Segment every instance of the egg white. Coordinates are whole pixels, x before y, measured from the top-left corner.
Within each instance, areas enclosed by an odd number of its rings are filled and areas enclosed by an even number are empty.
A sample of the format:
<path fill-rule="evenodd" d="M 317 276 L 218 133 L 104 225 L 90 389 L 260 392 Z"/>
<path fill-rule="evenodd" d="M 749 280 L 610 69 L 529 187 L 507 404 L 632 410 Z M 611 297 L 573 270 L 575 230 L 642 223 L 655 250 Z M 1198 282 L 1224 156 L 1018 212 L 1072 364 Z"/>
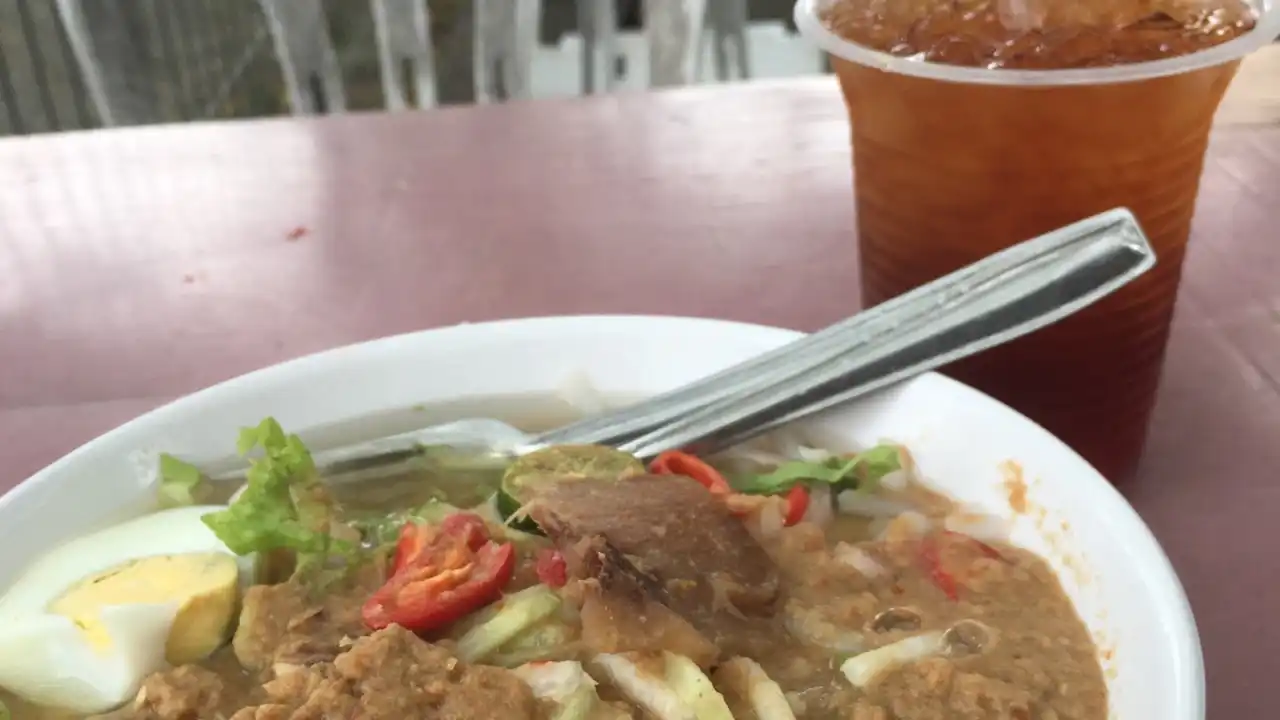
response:
<path fill-rule="evenodd" d="M 47 611 L 51 604 L 69 589 L 86 578 L 141 558 L 192 553 L 232 553 L 201 521 L 201 516 L 222 506 L 202 506 L 167 510 L 137 518 L 71 541 L 36 560 L 0 600 L 0 686 L 33 702 L 88 714 L 108 711 L 132 699 L 146 676 L 165 667 L 165 643 L 180 607 L 179 602 L 121 604 L 103 608 L 99 620 L 111 642 L 105 647 L 94 645 L 73 619 Z M 239 560 L 241 583 L 247 585 L 253 569 L 250 558 Z"/>

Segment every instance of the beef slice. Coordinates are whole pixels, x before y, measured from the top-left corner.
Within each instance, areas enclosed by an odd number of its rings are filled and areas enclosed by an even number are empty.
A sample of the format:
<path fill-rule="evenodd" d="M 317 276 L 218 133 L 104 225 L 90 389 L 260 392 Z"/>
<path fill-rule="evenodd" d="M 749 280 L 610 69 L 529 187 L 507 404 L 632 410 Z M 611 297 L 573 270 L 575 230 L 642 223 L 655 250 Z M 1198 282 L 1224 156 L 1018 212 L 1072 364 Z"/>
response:
<path fill-rule="evenodd" d="M 694 622 L 722 613 L 770 614 L 778 592 L 778 573 L 770 557 L 722 501 L 690 478 L 668 475 L 639 475 L 612 481 L 573 479 L 547 485 L 528 507 L 528 513 L 577 563 L 576 572 L 598 580 L 605 591 L 644 595 L 661 602 Z"/>

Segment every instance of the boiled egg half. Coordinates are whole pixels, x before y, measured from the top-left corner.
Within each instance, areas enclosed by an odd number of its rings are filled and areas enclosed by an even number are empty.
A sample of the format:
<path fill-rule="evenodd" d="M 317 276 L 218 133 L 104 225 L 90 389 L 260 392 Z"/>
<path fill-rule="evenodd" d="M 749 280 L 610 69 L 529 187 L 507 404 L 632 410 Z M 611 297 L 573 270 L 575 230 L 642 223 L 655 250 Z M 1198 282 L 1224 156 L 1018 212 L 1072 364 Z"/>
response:
<path fill-rule="evenodd" d="M 223 508 L 206 506 L 170 509 L 131 520 L 71 541 L 38 559 L 0 599 L 0 686 L 34 703 L 85 714 L 106 712 L 132 699 L 147 675 L 170 666 L 201 660 L 227 641 L 237 610 L 240 586 L 251 576 L 250 560 L 235 557 L 203 523 L 200 516 Z"/>

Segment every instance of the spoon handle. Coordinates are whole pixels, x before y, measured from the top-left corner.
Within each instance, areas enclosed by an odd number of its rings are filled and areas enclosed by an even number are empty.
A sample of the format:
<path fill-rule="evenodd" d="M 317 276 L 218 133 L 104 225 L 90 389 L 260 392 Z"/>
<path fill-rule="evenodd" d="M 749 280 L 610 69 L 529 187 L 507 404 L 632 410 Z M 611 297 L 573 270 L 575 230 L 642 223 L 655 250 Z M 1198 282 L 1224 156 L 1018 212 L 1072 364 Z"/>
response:
<path fill-rule="evenodd" d="M 803 363 L 784 377 L 752 391 L 715 400 L 680 419 L 618 447 L 645 460 L 669 449 L 694 447 L 700 451 L 712 451 L 740 442 L 764 431 L 1001 344 L 1055 322 L 1095 302 L 1148 271 L 1156 262 L 1155 254 L 1132 214 L 1126 209 L 1115 209 L 1019 244 L 883 304 L 856 332 L 843 336 L 844 346 L 818 363 Z"/>
<path fill-rule="evenodd" d="M 534 436 L 531 443 L 541 446 L 570 443 L 593 444 L 616 446 L 674 422 L 710 404 L 766 388 L 803 370 L 813 368 L 837 358 L 853 340 L 863 335 L 867 327 L 878 322 L 893 309 L 887 303 L 855 314 L 830 326 L 691 383 L 622 408 L 591 416 Z"/>
<path fill-rule="evenodd" d="M 675 421 L 707 405 L 746 392 L 753 392 L 786 378 L 803 362 L 817 362 L 835 357 L 846 342 L 845 334 L 868 321 L 862 314 L 858 314 L 810 335 L 756 356 L 687 385 L 618 409 L 591 416 L 537 435 L 532 439 L 536 445 L 581 444 L 617 445 Z"/>

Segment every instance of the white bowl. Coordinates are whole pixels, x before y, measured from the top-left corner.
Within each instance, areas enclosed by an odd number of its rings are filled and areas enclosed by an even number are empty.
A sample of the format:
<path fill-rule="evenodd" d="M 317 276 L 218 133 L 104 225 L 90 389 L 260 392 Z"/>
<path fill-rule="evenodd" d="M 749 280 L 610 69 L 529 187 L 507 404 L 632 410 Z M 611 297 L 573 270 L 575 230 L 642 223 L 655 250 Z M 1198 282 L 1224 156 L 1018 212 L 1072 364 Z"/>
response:
<path fill-rule="evenodd" d="M 271 414 L 290 430 L 314 428 L 365 416 L 470 397 L 554 393 L 575 373 L 585 372 L 592 385 L 607 395 L 637 396 L 667 390 L 799 337 L 793 331 L 711 320 L 655 317 L 563 317 L 467 325 L 394 337 L 329 351 L 258 371 L 191 395 L 141 417 L 81 447 L 39 473 L 0 500 L 0 588 L 6 586 L 35 555 L 65 540 L 139 510 L 153 497 L 147 474 L 138 472 L 137 453 L 162 449 L 199 462 L 228 457 L 238 429 Z M 1013 541 L 1048 557 L 1102 650 L 1113 719 L 1204 720 L 1204 674 L 1199 642 L 1188 601 L 1163 551 L 1138 516 L 1100 475 L 1060 441 L 1018 413 L 979 392 L 932 373 L 812 421 L 812 430 L 843 444 L 863 445 L 890 438 L 909 446 L 924 476 L 942 492 L 1013 519 Z M 1026 511 L 1013 511 L 1007 489 L 1011 462 L 1021 467 L 1027 488 Z"/>

